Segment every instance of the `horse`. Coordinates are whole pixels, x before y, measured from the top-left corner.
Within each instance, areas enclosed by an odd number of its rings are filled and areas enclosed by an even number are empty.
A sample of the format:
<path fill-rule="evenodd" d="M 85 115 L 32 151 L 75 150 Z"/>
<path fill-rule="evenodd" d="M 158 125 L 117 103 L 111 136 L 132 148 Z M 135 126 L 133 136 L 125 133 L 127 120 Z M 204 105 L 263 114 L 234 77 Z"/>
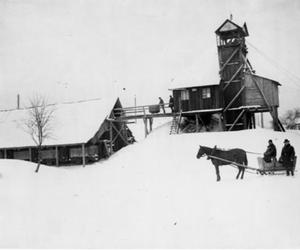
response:
<path fill-rule="evenodd" d="M 237 148 L 229 150 L 225 150 L 217 149 L 217 147 L 211 148 L 203 146 L 200 145 L 200 147 L 197 154 L 197 159 L 201 158 L 202 156 L 206 155 L 208 160 L 210 159 L 215 167 L 217 177 L 217 181 L 220 181 L 221 179 L 219 170 L 219 166 L 224 165 L 229 165 L 233 163 L 233 162 L 239 164 L 239 165 L 235 165 L 238 167 L 239 171 L 236 177 L 237 180 L 240 177 L 242 180 L 244 176 L 245 167 L 239 166 L 241 165 L 245 165 L 246 166 L 248 164 L 247 155 L 245 151 L 243 149 Z M 241 173 L 241 178 L 240 176 Z"/>

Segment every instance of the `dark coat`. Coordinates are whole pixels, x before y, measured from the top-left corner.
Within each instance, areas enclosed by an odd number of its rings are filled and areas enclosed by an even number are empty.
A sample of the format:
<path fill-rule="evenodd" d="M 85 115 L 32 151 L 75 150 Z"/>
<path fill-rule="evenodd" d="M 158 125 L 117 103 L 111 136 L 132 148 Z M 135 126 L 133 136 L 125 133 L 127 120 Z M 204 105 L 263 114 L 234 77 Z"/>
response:
<path fill-rule="evenodd" d="M 277 154 L 276 146 L 272 143 L 268 146 L 267 151 L 270 156 L 270 157 L 275 158 Z"/>
<path fill-rule="evenodd" d="M 276 146 L 272 143 L 270 143 L 267 148 L 266 152 L 264 154 L 264 159 L 266 162 L 270 162 L 272 158 L 273 159 L 276 158 L 277 153 Z"/>
<path fill-rule="evenodd" d="M 172 97 L 170 97 L 169 102 L 169 107 L 173 107 L 174 105 L 174 98 Z"/>
<path fill-rule="evenodd" d="M 162 105 L 164 105 L 164 103 L 163 99 L 160 98 L 159 100 L 159 104 Z"/>
<path fill-rule="evenodd" d="M 294 147 L 289 144 L 286 144 L 282 149 L 280 160 L 283 164 L 283 166 L 287 168 L 287 169 L 291 169 L 293 167 L 293 163 L 295 155 Z"/>

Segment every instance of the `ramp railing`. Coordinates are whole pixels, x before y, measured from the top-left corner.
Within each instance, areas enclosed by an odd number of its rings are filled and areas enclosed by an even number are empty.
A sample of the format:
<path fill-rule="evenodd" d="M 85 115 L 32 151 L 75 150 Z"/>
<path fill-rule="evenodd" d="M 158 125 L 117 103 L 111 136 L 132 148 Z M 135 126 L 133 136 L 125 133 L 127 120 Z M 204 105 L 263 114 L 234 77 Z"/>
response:
<path fill-rule="evenodd" d="M 133 118 L 131 119 L 140 118 L 145 116 L 149 116 L 159 114 L 170 114 L 171 112 L 170 113 L 169 103 L 165 103 L 164 105 L 155 104 L 149 105 L 135 106 L 131 107 L 115 108 L 114 110 L 115 116 L 122 119 L 123 118 Z M 165 113 L 163 110 L 164 107 Z"/>

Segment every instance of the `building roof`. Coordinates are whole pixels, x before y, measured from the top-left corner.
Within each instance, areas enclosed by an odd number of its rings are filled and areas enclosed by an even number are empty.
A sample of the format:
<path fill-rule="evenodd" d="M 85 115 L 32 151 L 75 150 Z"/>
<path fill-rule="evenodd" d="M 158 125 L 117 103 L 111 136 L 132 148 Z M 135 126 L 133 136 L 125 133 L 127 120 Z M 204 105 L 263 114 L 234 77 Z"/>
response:
<path fill-rule="evenodd" d="M 246 23 L 243 24 L 243 28 L 232 21 L 228 19 L 226 19 L 222 25 L 214 32 L 218 35 L 219 35 L 223 33 L 227 33 L 235 31 L 237 31 L 241 33 L 245 36 L 249 36 L 248 31 Z"/>
<path fill-rule="evenodd" d="M 172 88 L 169 88 L 169 90 L 181 90 L 193 88 L 202 88 L 216 86 L 220 85 L 218 84 L 203 84 L 199 85 L 193 84 L 188 84 L 184 85 L 184 83 L 180 88 L 180 86 Z"/>
<path fill-rule="evenodd" d="M 256 77 L 268 80 L 273 82 L 277 85 L 281 86 L 282 85 L 278 82 L 272 79 L 265 77 L 259 76 L 261 75 L 253 74 L 254 73 L 251 74 L 246 72 L 245 74 L 252 75 L 255 77 Z"/>
<path fill-rule="evenodd" d="M 115 99 L 97 99 L 86 101 L 82 101 L 59 104 L 49 105 L 50 108 L 54 108 L 53 119 L 51 125 L 53 129 L 51 138 L 47 138 L 43 144 L 44 145 L 59 145 L 66 144 L 85 143 L 94 136 L 105 119 L 109 116 L 115 105 L 119 101 L 116 97 Z M 26 127 L 25 122 L 28 117 L 29 109 L 18 109 L 20 110 L 0 111 L 0 148 L 36 146 L 30 136 L 26 131 Z"/>

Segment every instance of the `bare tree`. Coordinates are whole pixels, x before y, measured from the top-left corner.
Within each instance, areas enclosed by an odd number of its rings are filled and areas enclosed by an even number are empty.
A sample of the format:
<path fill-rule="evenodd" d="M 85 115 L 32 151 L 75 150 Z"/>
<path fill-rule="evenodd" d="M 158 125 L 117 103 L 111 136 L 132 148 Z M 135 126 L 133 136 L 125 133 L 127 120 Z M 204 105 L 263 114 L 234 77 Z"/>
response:
<path fill-rule="evenodd" d="M 47 104 L 46 98 L 38 95 L 31 99 L 30 100 L 30 107 L 28 110 L 28 118 L 25 123 L 27 130 L 37 147 L 37 161 L 38 159 L 36 171 L 38 173 L 42 159 L 41 151 L 42 153 L 42 146 L 45 140 L 51 136 L 53 130 L 52 123 L 53 118 L 53 114 L 55 110 L 53 106 Z"/>
<path fill-rule="evenodd" d="M 288 129 L 294 129 L 294 128 L 296 124 L 296 119 L 300 117 L 300 108 L 296 108 L 292 110 L 288 110 L 281 118 L 282 122 L 286 127 Z"/>

